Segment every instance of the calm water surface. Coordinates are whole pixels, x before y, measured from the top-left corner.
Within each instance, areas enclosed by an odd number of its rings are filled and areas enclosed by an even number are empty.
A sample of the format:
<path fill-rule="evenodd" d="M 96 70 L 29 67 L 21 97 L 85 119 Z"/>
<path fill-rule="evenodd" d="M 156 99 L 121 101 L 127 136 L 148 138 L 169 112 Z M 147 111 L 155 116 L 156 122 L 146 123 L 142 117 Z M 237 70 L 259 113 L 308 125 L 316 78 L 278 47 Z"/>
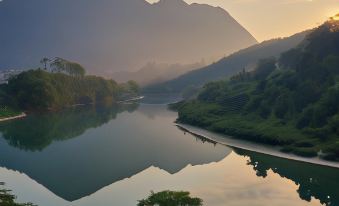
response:
<path fill-rule="evenodd" d="M 17 120 L 0 124 L 0 182 L 5 182 L 8 189 L 12 189 L 20 202 L 32 202 L 41 206 L 89 206 L 98 205 L 135 206 L 137 201 L 147 196 L 151 191 L 172 190 L 185 190 L 203 199 L 206 206 L 210 206 L 287 205 L 299 206 L 318 205 L 339 205 L 339 170 L 286 160 L 202 141 L 197 138 L 178 129 L 173 123 L 177 116 L 176 112 L 168 111 L 165 105 L 127 105 L 111 108 L 77 108 L 55 114 L 32 115 L 22 120 Z"/>

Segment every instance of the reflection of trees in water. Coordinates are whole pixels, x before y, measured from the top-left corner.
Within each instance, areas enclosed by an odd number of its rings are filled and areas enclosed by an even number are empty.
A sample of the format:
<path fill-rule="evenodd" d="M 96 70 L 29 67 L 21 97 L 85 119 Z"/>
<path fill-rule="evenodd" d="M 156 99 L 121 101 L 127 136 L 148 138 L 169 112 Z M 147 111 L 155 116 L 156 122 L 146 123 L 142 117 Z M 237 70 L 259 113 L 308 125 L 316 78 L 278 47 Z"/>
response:
<path fill-rule="evenodd" d="M 201 141 L 202 143 L 206 143 L 206 142 L 214 145 L 215 147 L 217 144 L 217 142 L 207 138 L 201 135 L 197 134 L 194 133 L 190 131 L 179 125 L 177 125 L 177 128 L 182 131 L 183 131 L 186 136 L 186 133 L 188 133 L 195 137 L 196 137 L 197 142 L 198 141 Z"/>
<path fill-rule="evenodd" d="M 271 170 L 275 173 L 279 174 L 281 177 L 289 179 L 295 182 L 299 187 L 297 191 L 301 199 L 308 201 L 313 197 L 319 200 L 323 204 L 328 205 L 339 205 L 339 189 L 338 185 L 339 179 L 339 169 L 316 165 L 300 162 L 288 160 L 267 155 L 257 153 L 240 149 L 233 149 L 237 154 L 249 157 L 248 165 L 252 165 L 254 170 L 256 171 L 257 176 L 261 177 L 266 178 L 268 170 Z"/>
<path fill-rule="evenodd" d="M 3 206 L 35 206 L 31 203 L 21 203 L 23 204 L 17 203 L 15 202 L 16 198 L 17 197 L 10 192 L 12 191 L 4 188 L 5 183 L 1 182 L 0 183 L 0 205 Z"/>
<path fill-rule="evenodd" d="M 56 140 L 64 140 L 76 137 L 84 133 L 87 129 L 98 127 L 108 122 L 112 119 L 115 119 L 118 113 L 125 111 L 133 112 L 139 106 L 136 104 L 128 104 L 124 105 L 119 105 L 108 107 L 97 107 L 91 106 L 81 107 L 77 107 L 59 112 L 55 113 L 34 114 L 30 115 L 23 119 L 1 123 L 0 126 L 0 131 L 9 144 L 13 146 L 21 149 L 34 151 L 43 149 Z"/>

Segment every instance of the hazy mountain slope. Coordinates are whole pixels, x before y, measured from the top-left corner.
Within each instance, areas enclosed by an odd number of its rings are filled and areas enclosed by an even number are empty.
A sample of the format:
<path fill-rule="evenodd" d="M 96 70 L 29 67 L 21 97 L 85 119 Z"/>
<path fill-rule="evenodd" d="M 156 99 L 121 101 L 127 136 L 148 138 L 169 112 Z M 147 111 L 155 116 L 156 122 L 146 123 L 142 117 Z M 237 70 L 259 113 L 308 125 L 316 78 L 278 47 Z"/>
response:
<path fill-rule="evenodd" d="M 131 80 L 135 81 L 141 86 L 163 82 L 173 79 L 188 72 L 205 66 L 204 62 L 195 63 L 191 64 L 170 64 L 150 62 L 138 70 L 133 72 L 127 71 L 122 71 L 113 73 L 112 77 L 114 77 L 115 81 L 121 82 L 125 82 Z"/>
<path fill-rule="evenodd" d="M 172 92 L 176 93 L 181 91 L 189 86 L 200 87 L 209 81 L 211 81 L 225 78 L 230 75 L 234 74 L 244 69 L 249 70 L 253 68 L 258 60 L 264 58 L 272 56 L 279 56 L 283 52 L 295 47 L 305 38 L 305 35 L 310 31 L 306 31 L 294 35 L 290 37 L 281 39 L 275 39 L 267 41 L 261 43 L 242 50 L 222 59 L 215 63 L 200 69 L 189 72 L 177 78 L 164 83 L 152 85 L 143 89 L 146 92 L 161 92 L 159 93 L 168 92 Z"/>
<path fill-rule="evenodd" d="M 189 5 L 181 0 L 163 0 L 154 4 L 150 4 L 143 0 L 45 0 L 5 0 L 0 3 L 0 68 L 18 68 L 37 67 L 40 59 L 45 56 L 50 57 L 60 56 L 80 63 L 90 70 L 90 73 L 111 74 L 116 71 L 135 69 L 149 61 L 189 63 L 197 62 L 204 58 L 219 58 L 224 55 L 256 43 L 255 39 L 225 11 L 220 8 L 196 4 Z"/>

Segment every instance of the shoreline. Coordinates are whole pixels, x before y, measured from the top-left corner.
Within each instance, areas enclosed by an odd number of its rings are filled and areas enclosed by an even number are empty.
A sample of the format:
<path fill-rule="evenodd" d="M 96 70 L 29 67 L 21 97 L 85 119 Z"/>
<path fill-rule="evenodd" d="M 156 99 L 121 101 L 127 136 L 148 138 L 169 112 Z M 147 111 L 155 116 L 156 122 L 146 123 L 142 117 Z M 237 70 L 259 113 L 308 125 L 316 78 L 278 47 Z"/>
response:
<path fill-rule="evenodd" d="M 137 97 L 132 98 L 125 100 L 120 101 L 116 102 L 119 104 L 124 103 L 128 102 L 126 103 L 136 101 L 144 99 L 144 96 L 139 96 Z"/>
<path fill-rule="evenodd" d="M 22 112 L 24 113 L 19 114 L 21 115 L 11 116 L 13 117 L 0 118 L 0 122 L 2 122 L 6 121 L 13 120 L 26 117 L 27 116 L 26 113 Z"/>
<path fill-rule="evenodd" d="M 339 162 L 333 162 L 324 160 L 318 157 L 309 158 L 295 155 L 296 154 L 286 153 L 280 151 L 281 147 L 261 144 L 239 139 L 234 138 L 226 135 L 220 134 L 186 124 L 176 123 L 175 125 L 180 129 L 184 130 L 186 132 L 198 137 L 203 138 L 216 143 L 230 147 L 233 147 L 246 150 L 255 152 L 272 156 L 285 159 L 302 162 L 335 168 L 339 168 Z"/>

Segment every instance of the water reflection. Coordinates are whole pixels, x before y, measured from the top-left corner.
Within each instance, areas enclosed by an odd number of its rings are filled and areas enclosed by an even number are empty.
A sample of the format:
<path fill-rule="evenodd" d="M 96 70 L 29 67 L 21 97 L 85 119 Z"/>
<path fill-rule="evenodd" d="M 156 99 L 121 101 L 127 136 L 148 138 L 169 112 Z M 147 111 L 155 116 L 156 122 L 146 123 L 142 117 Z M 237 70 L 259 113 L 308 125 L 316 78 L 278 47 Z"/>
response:
<path fill-rule="evenodd" d="M 81 109 L 55 114 L 32 116 L 26 119 L 9 122 L 0 126 L 4 138 L 0 138 L 0 166 L 24 173 L 45 187 L 58 196 L 68 201 L 73 201 L 89 195 L 112 183 L 131 177 L 153 166 L 164 170 L 171 174 L 177 173 L 188 165 L 201 165 L 222 160 L 230 153 L 232 149 L 221 147 L 216 147 L 212 145 L 202 144 L 194 140 L 189 134 L 185 135 L 172 124 L 176 117 L 176 113 L 168 111 L 165 106 L 143 105 L 132 113 L 124 112 L 122 108 L 116 109 Z"/>
<path fill-rule="evenodd" d="M 339 170 L 334 168 L 327 167 L 314 165 L 295 161 L 291 161 L 284 159 L 274 157 L 240 149 L 233 149 L 237 154 L 249 157 L 248 165 L 252 165 L 258 177 L 266 178 L 268 174 L 268 171 L 272 171 L 277 174 L 284 178 L 294 181 L 298 188 L 297 192 L 299 193 L 300 198 L 306 201 L 311 201 L 313 197 L 319 200 L 322 204 L 329 205 L 339 205 L 339 189 L 338 185 L 339 181 Z"/>
<path fill-rule="evenodd" d="M 12 121 L 4 122 L 0 124 L 0 131 L 3 137 L 7 140 L 10 145 L 21 149 L 34 151 L 43 149 L 49 145 L 54 141 L 59 140 L 65 140 L 79 136 L 84 133 L 87 129 L 98 127 L 116 118 L 117 114 L 126 111 L 132 112 L 136 110 L 139 104 L 130 104 L 128 105 L 117 105 L 113 107 L 94 107 L 90 106 L 82 107 L 77 107 L 56 113 L 49 113 L 29 115 L 29 116 L 23 119 Z"/>

